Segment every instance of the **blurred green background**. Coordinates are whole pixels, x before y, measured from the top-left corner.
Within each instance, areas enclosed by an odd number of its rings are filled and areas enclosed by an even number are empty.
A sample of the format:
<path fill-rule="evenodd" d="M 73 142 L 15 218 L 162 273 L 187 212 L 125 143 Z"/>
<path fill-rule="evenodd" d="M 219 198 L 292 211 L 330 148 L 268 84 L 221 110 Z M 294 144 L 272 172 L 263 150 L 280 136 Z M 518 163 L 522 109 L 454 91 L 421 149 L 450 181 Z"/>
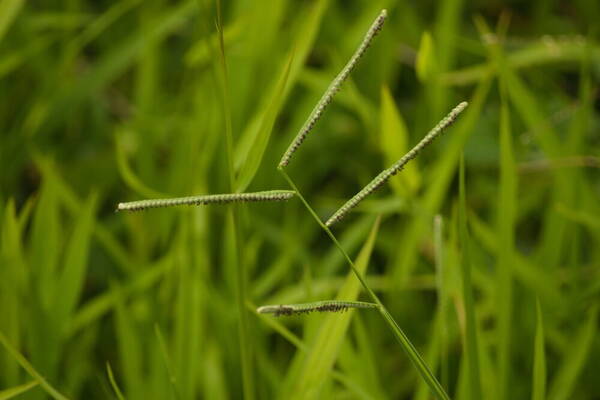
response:
<path fill-rule="evenodd" d="M 225 133 L 231 120 L 234 174 L 253 191 L 289 188 L 274 166 L 318 99 L 355 49 L 373 19 L 383 7 L 390 13 L 384 28 L 290 164 L 288 171 L 323 220 L 382 169 L 392 164 L 461 100 L 471 102 L 461 120 L 383 188 L 332 229 L 353 258 L 364 248 L 368 280 L 453 399 L 600 399 L 598 313 L 600 290 L 600 124 L 598 23 L 600 2 L 592 0 L 472 1 L 303 1 L 253 0 L 222 1 L 220 19 L 215 1 L 0 0 L 0 398 L 62 398 L 100 399 L 118 397 L 117 386 L 128 399 L 194 399 L 258 398 L 423 399 L 434 398 L 376 311 L 273 319 L 254 314 L 255 306 L 333 299 L 347 281 L 356 284 L 344 260 L 297 198 L 285 203 L 243 204 L 234 220 L 227 206 L 162 209 L 132 214 L 112 212 L 118 202 L 147 198 L 230 192 Z M 458 166 L 462 153 L 465 161 L 468 237 L 457 234 Z M 217 27 L 222 25 L 227 72 L 224 76 Z M 463 287 L 464 265 L 471 267 L 472 287 Z M 240 304 L 247 322 L 240 347 Z M 475 315 L 474 330 L 465 329 L 465 313 Z M 238 233 L 241 259 L 237 261 L 234 231 Z M 241 347 L 250 363 L 243 368 Z M 337 329 L 323 332 L 327 322 Z M 472 291 L 472 303 L 463 294 Z"/>

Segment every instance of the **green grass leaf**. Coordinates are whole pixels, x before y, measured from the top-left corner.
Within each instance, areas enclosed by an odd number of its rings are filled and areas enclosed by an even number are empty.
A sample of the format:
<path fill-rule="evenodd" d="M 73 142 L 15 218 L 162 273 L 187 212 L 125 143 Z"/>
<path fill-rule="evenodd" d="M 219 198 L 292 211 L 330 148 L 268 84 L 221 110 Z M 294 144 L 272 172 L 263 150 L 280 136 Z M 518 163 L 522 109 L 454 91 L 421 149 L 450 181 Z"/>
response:
<path fill-rule="evenodd" d="M 517 206 L 517 192 L 518 188 L 516 167 L 513 148 L 510 115 L 505 93 L 502 86 L 501 91 L 500 126 L 500 184 L 497 208 L 499 248 L 497 270 L 497 292 L 498 344 L 497 348 L 498 362 L 498 374 L 497 379 L 498 399 L 503 400 L 507 398 L 510 391 L 511 353 L 511 345 L 513 333 L 513 274 L 512 270 L 515 263 L 514 256 L 515 229 Z"/>
<path fill-rule="evenodd" d="M 589 312 L 588 318 L 580 327 L 573 340 L 569 341 L 561 366 L 552 382 L 549 392 L 549 400 L 566 400 L 573 397 L 577 382 L 580 375 L 587 360 L 592 352 L 592 347 L 598 328 L 597 324 L 598 320 L 598 306 L 596 303 Z"/>
<path fill-rule="evenodd" d="M 462 282 L 462 295 L 465 312 L 465 332 L 464 343 L 465 349 L 464 353 L 467 359 L 469 388 L 469 399 L 482 399 L 480 371 L 479 349 L 476 324 L 477 322 L 473 297 L 473 287 L 471 277 L 471 263 L 469 249 L 470 244 L 467 228 L 467 218 L 466 195 L 465 182 L 464 159 L 461 158 L 459 177 L 459 216 L 458 220 L 459 242 L 461 254 L 460 258 L 460 262 Z"/>
<path fill-rule="evenodd" d="M 543 320 L 541 308 L 539 300 L 536 300 L 536 326 L 534 344 L 533 374 L 532 385 L 532 400 L 542 400 L 546 399 L 546 371 L 545 340 Z"/>
<path fill-rule="evenodd" d="M 333 368 L 353 315 L 353 310 L 343 314 L 331 314 L 324 317 L 315 336 L 308 344 L 310 351 L 306 354 L 299 354 L 283 386 L 288 389 L 281 394 L 287 399 L 305 399 L 318 398 L 329 374 Z M 379 222 L 375 222 L 370 234 L 359 254 L 356 261 L 356 267 L 363 275 L 366 270 L 378 231 Z M 358 296 L 360 289 L 360 284 L 350 271 L 343 285 L 338 292 L 336 299 L 341 300 L 355 300 Z"/>
<path fill-rule="evenodd" d="M 7 400 L 15 397 L 26 392 L 39 385 L 39 382 L 35 380 L 24 384 L 7 389 L 0 391 L 0 400 Z"/>
<path fill-rule="evenodd" d="M 116 382 L 110 363 L 107 362 L 106 365 L 108 378 L 111 386 L 118 400 L 125 400 L 125 398 L 122 393 L 117 383 Z"/>
<path fill-rule="evenodd" d="M 69 400 L 54 388 L 30 363 L 6 338 L 4 334 L 0 331 L 0 343 L 17 363 L 33 378 L 48 395 L 57 400 Z"/>
<path fill-rule="evenodd" d="M 135 173 L 129 165 L 126 152 L 126 140 L 133 137 L 133 133 L 124 129 L 122 129 L 115 134 L 115 151 L 118 170 L 124 182 L 133 190 L 137 193 L 137 195 L 146 198 L 159 198 L 170 197 L 166 194 L 162 193 L 147 186 Z"/>
<path fill-rule="evenodd" d="M 28 248 L 29 260 L 32 271 L 35 271 L 36 278 L 35 280 L 38 286 L 37 294 L 40 304 L 44 307 L 50 308 L 54 294 L 56 288 L 54 284 L 55 280 L 55 273 L 58 266 L 63 236 L 61 222 L 59 216 L 59 207 L 57 189 L 52 178 L 48 177 L 43 183 L 33 218 L 33 222 L 31 241 Z"/>
<path fill-rule="evenodd" d="M 57 286 L 60 290 L 56 295 L 54 309 L 55 317 L 58 321 L 59 326 L 65 328 L 73 313 L 81 295 L 84 283 L 88 261 L 89 251 L 93 227 L 97 197 L 94 193 L 89 198 L 84 205 L 78 218 L 66 250 L 66 255 L 64 261 L 64 266 L 58 277 Z"/>
<path fill-rule="evenodd" d="M 115 321 L 117 339 L 122 373 L 125 390 L 128 396 L 132 398 L 139 398 L 143 396 L 146 386 L 142 384 L 143 369 L 142 366 L 144 364 L 143 355 L 141 347 L 143 343 L 140 341 L 140 337 L 137 333 L 136 324 L 132 314 L 128 309 L 120 292 L 115 299 L 117 299 L 114 317 Z M 120 290 L 120 288 L 115 288 L 115 290 Z"/>
<path fill-rule="evenodd" d="M 2 42 L 6 33 L 14 22 L 16 18 L 21 10 L 26 1 L 22 0 L 3 0 L 0 4 L 0 42 Z"/>
<path fill-rule="evenodd" d="M 416 74 L 419 80 L 422 82 L 428 81 L 435 71 L 435 53 L 433 39 L 431 35 L 427 30 L 422 34 L 415 64 Z"/>
<path fill-rule="evenodd" d="M 322 0 L 314 3 L 301 17 L 302 22 L 294 34 L 294 57 L 290 67 L 288 82 L 284 89 L 283 98 L 284 103 L 291 89 L 296 83 L 313 46 L 324 14 L 329 5 L 330 0 Z M 260 127 L 264 112 L 276 92 L 276 81 L 274 86 L 268 90 L 264 91 L 265 95 L 261 98 L 255 114 L 248 123 L 236 145 L 235 152 L 235 162 L 234 164 L 236 171 L 240 171 L 256 141 L 256 137 L 260 134 Z"/>
<path fill-rule="evenodd" d="M 380 146 L 384 156 L 385 163 L 384 168 L 387 168 L 398 160 L 408 151 L 409 141 L 409 134 L 405 123 L 393 99 L 388 86 L 383 86 L 381 92 L 381 110 L 380 114 L 381 122 L 381 127 Z M 405 195 L 404 197 L 412 195 L 419 189 L 421 182 L 421 177 L 418 168 L 417 160 L 413 160 L 406 165 L 401 173 L 391 178 L 390 183 L 397 194 Z"/>
<path fill-rule="evenodd" d="M 29 278 L 28 269 L 23 250 L 22 238 L 23 226 L 19 220 L 20 216 L 16 216 L 15 203 L 11 198 L 4 209 L 0 233 L 0 276 L 0 310 L 2 329 L 9 340 L 18 348 L 23 340 L 22 314 L 20 310 L 22 306 L 22 293 Z M 3 382 L 7 385 L 15 385 L 20 381 L 18 367 L 11 358 L 9 354 L 2 354 L 0 360 L 4 378 Z"/>
<path fill-rule="evenodd" d="M 235 190 L 237 192 L 244 192 L 250 184 L 257 172 L 268 144 L 277 117 L 283 105 L 284 101 L 285 88 L 288 81 L 290 70 L 294 57 L 293 51 L 279 77 L 270 103 L 264 114 L 260 123 L 259 133 L 256 137 L 251 149 L 246 160 L 241 168 Z"/>

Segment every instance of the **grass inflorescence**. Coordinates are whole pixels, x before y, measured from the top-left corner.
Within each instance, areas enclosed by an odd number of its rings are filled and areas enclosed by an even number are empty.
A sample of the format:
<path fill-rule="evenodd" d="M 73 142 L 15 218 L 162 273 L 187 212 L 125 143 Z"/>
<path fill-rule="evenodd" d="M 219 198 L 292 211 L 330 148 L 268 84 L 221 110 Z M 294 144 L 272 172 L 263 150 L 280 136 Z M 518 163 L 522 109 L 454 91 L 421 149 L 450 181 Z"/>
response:
<path fill-rule="evenodd" d="M 420 151 L 428 145 L 448 127 L 453 123 L 461 112 L 467 107 L 468 103 L 464 101 L 458 105 L 429 132 L 421 141 L 399 160 L 390 167 L 384 170 L 379 174 L 354 196 L 343 205 L 327 220 L 326 225 L 331 226 L 345 217 L 350 210 L 358 205 L 361 201 L 379 188 L 384 184 L 393 176 L 403 169 L 406 164 L 417 156 Z"/>
<path fill-rule="evenodd" d="M 249 202 L 287 201 L 294 196 L 295 192 L 287 190 L 272 190 L 257 192 L 204 195 L 162 199 L 151 199 L 129 202 L 123 202 L 118 204 L 116 211 L 140 211 L 152 208 L 160 208 L 187 205 L 228 204 L 226 203 Z"/>
<path fill-rule="evenodd" d="M 373 39 L 382 28 L 387 16 L 387 10 L 383 9 L 373 22 L 371 26 L 366 33 L 362 41 L 348 62 L 330 84 L 325 92 L 317 103 L 293 140 L 283 155 L 277 167 L 282 168 L 288 165 L 293 154 L 303 142 L 308 134 L 312 129 L 334 97 L 339 90 L 342 84 L 348 77 L 358 62 L 370 45 Z"/>
<path fill-rule="evenodd" d="M 428 2 L 319 0 L 305 2 L 228 0 L 144 2 L 140 0 L 41 2 L 0 0 L 0 117 L 0 237 L 0 398 L 117 399 L 352 399 L 597 399 L 600 395 L 597 373 L 600 291 L 600 217 L 597 126 L 600 49 L 595 28 L 600 17 L 598 2 L 530 0 L 527 7 L 489 8 L 482 2 L 447 1 L 434 8 Z M 440 143 L 405 155 L 445 113 L 465 98 L 470 104 Z M 339 221 L 329 217 L 385 168 L 378 185 Z M 248 204 L 256 191 L 297 188 L 280 194 L 290 202 Z"/>
<path fill-rule="evenodd" d="M 374 303 L 355 301 L 345 301 L 329 300 L 327 301 L 320 301 L 308 303 L 277 305 L 268 305 L 262 306 L 257 309 L 257 312 L 263 314 L 273 314 L 277 316 L 285 315 L 286 316 L 303 314 L 307 314 L 313 312 L 343 312 L 355 308 L 359 309 L 374 308 L 378 308 L 378 305 Z"/>

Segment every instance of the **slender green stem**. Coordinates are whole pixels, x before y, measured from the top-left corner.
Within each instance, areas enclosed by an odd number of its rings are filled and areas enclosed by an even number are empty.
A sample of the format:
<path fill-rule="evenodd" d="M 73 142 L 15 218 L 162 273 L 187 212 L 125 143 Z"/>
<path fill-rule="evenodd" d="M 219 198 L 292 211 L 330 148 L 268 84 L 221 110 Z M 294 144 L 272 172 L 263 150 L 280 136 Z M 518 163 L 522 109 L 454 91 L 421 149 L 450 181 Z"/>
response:
<path fill-rule="evenodd" d="M 297 195 L 313 217 L 330 238 L 346 260 L 352 271 L 374 303 L 378 305 L 378 309 L 381 314 L 392 330 L 396 338 L 400 343 L 403 349 L 437 398 L 441 400 L 448 400 L 450 399 L 439 382 L 435 377 L 408 338 L 372 289 L 369 287 L 361 273 L 356 268 L 354 263 L 329 228 L 322 221 L 306 200 L 293 181 L 283 168 L 279 167 L 278 169 L 290 185 L 292 189 L 296 191 Z"/>
<path fill-rule="evenodd" d="M 252 352 L 249 344 L 250 336 L 248 313 L 245 306 L 246 298 L 247 274 L 243 264 L 244 260 L 240 228 L 239 208 L 237 204 L 233 204 L 230 209 L 230 215 L 234 236 L 236 251 L 236 296 L 239 319 L 238 330 L 242 369 L 242 376 L 244 399 L 253 400 L 255 396 L 253 372 Z M 227 70 L 221 13 L 221 1 L 217 0 L 217 25 L 220 49 L 220 56 L 223 84 L 223 104 L 225 115 L 225 130 L 230 191 L 235 190 L 235 172 L 233 162 L 233 139 Z"/>
<path fill-rule="evenodd" d="M 63 395 L 50 384 L 29 362 L 8 340 L 0 330 L 0 343 L 7 351 L 28 374 L 35 379 L 48 395 L 57 400 L 68 400 L 68 398 Z"/>

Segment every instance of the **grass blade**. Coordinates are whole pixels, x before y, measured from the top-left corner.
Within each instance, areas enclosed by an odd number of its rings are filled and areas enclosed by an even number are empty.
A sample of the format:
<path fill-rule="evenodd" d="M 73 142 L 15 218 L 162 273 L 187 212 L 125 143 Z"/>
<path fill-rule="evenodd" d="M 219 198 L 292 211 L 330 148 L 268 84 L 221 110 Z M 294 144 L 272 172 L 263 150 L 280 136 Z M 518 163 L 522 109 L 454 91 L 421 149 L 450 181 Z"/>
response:
<path fill-rule="evenodd" d="M 17 362 L 31 377 L 35 379 L 38 384 L 43 388 L 45 392 L 53 398 L 57 400 L 68 400 L 68 398 L 63 395 L 59 392 L 39 373 L 36 370 L 23 355 L 16 350 L 8 341 L 2 332 L 0 332 L 0 343 Z"/>
<path fill-rule="evenodd" d="M 165 341 L 158 324 L 154 324 L 154 329 L 160 348 L 161 354 L 172 392 L 173 398 L 177 399 L 179 398 L 176 383 L 176 379 L 171 367 L 171 364 L 167 348 Z"/>
<path fill-rule="evenodd" d="M 433 75 L 435 71 L 435 53 L 432 35 L 427 30 L 422 34 L 417 57 L 415 63 L 415 67 L 417 78 L 424 83 L 428 81 Z"/>
<path fill-rule="evenodd" d="M 23 339 L 20 319 L 22 304 L 22 293 L 28 267 L 25 261 L 22 239 L 23 225 L 19 221 L 25 211 L 21 211 L 21 215 L 17 216 L 15 201 L 11 198 L 5 206 L 0 226 L 0 274 L 0 315 L 2 315 L 2 328 L 7 338 L 18 349 Z M 0 361 L 0 366 L 3 378 L 3 383 L 7 386 L 15 385 L 20 382 L 18 366 L 14 362 L 9 354 L 2 354 Z M 22 221 L 27 222 L 28 218 Z"/>
<path fill-rule="evenodd" d="M 300 16 L 301 23 L 294 35 L 294 58 L 291 65 L 288 80 L 289 84 L 285 85 L 283 97 L 284 102 L 297 81 L 313 46 L 316 37 L 324 14 L 329 5 L 330 0 L 315 2 L 306 13 Z M 259 130 L 261 121 L 263 114 L 262 110 L 267 108 L 270 100 L 274 95 L 276 87 L 273 87 L 268 90 L 266 95 L 261 100 L 257 109 L 258 110 L 250 121 L 236 144 L 235 153 L 235 168 L 238 173 L 242 165 L 247 158 L 252 146 L 260 132 Z"/>
<path fill-rule="evenodd" d="M 165 197 L 165 194 L 151 188 L 144 183 L 136 174 L 129 165 L 127 158 L 125 145 L 126 137 L 131 135 L 131 133 L 125 130 L 115 133 L 115 152 L 118 170 L 121 177 L 126 184 L 128 186 L 138 194 L 145 197 Z"/>
<path fill-rule="evenodd" d="M 109 362 L 107 362 L 106 365 L 108 378 L 111 386 L 116 396 L 119 400 L 125 400 L 125 398 L 122 393 L 122 392 L 117 384 L 111 367 Z"/>
<path fill-rule="evenodd" d="M 97 197 L 94 193 L 86 202 L 78 218 L 69 243 L 67 247 L 63 270 L 60 275 L 57 283 L 60 290 L 55 301 L 55 314 L 59 324 L 63 330 L 67 327 L 68 323 L 79 300 L 83 287 L 88 260 L 88 256 L 93 228 Z"/>
<path fill-rule="evenodd" d="M 243 192 L 250 184 L 257 172 L 268 144 L 277 117 L 283 105 L 284 101 L 285 88 L 288 81 L 290 71 L 294 57 L 294 52 L 292 52 L 279 78 L 271 101 L 262 118 L 258 134 L 255 138 L 253 145 L 242 168 L 236 184 L 236 192 Z"/>
<path fill-rule="evenodd" d="M 443 234 L 444 230 L 444 226 L 443 217 L 439 214 L 434 217 L 434 246 L 435 256 L 436 278 L 436 286 L 438 298 L 438 311 L 441 331 L 439 340 L 440 352 L 440 359 L 441 381 L 444 388 L 448 388 L 449 378 L 449 369 L 448 346 L 449 341 L 448 334 L 448 326 L 447 309 L 448 300 L 445 265 L 444 242 Z"/>
<path fill-rule="evenodd" d="M 25 0 L 3 0 L 0 4 L 0 41 L 1 43 L 6 33 L 15 20 L 20 11 L 25 3 Z"/>
<path fill-rule="evenodd" d="M 536 301 L 536 329 L 534 343 L 533 383 L 532 400 L 544 400 L 546 397 L 546 366 L 545 347 L 544 328 L 541 308 L 539 300 L 538 298 Z"/>
<path fill-rule="evenodd" d="M 284 397 L 292 399 L 303 399 L 318 398 L 327 377 L 332 370 L 351 320 L 353 314 L 351 311 L 342 315 L 329 314 L 325 316 L 317 334 L 309 345 L 309 353 L 296 360 L 296 364 L 301 365 L 300 369 L 296 371 L 292 367 L 292 372 L 286 379 L 288 390 Z M 356 267 L 362 274 L 366 271 L 378 231 L 379 220 L 373 226 L 368 238 L 360 252 L 356 262 Z M 337 299 L 354 300 L 359 295 L 360 285 L 351 272 L 347 277 L 344 284 L 338 292 Z"/>
<path fill-rule="evenodd" d="M 284 169 L 279 169 L 282 174 L 315 220 L 327 234 L 342 254 L 350 267 L 355 276 L 359 281 L 374 303 L 378 304 L 380 313 L 394 334 L 397 340 L 421 376 L 427 383 L 433 394 L 440 400 L 449 400 L 448 396 L 419 353 L 375 293 L 366 282 L 363 276 L 356 268 L 348 254 L 344 249 L 328 227 L 321 221 L 319 217 L 303 196 L 293 181 L 289 176 Z"/>
<path fill-rule="evenodd" d="M 471 278 L 471 265 L 469 255 L 469 242 L 467 226 L 464 159 L 461 157 L 459 177 L 459 239 L 461 255 L 460 260 L 462 283 L 462 293 L 465 311 L 466 329 L 464 342 L 468 368 L 469 394 L 469 399 L 482 399 L 478 347 L 475 308 L 473 297 L 473 288 Z"/>
<path fill-rule="evenodd" d="M 510 386 L 511 356 L 511 337 L 513 329 L 512 301 L 513 283 L 512 270 L 515 263 L 514 258 L 515 229 L 517 205 L 517 176 L 513 150 L 510 116 L 504 87 L 501 82 L 500 137 L 500 184 L 498 204 L 498 234 L 500 251 L 498 255 L 497 274 L 497 284 L 498 302 L 497 307 L 498 329 L 498 376 L 497 387 L 499 392 L 498 399 L 503 400 L 507 398 Z"/>
<path fill-rule="evenodd" d="M 7 400 L 15 397 L 26 392 L 40 384 L 35 380 L 25 384 L 17 386 L 7 389 L 0 391 L 0 400 Z"/>
<path fill-rule="evenodd" d="M 400 158 L 407 151 L 409 139 L 408 131 L 405 122 L 396 105 L 388 87 L 384 86 L 381 91 L 381 135 L 380 144 L 384 157 L 385 165 L 390 165 Z M 402 174 L 390 179 L 390 184 L 396 193 L 403 196 L 414 194 L 420 188 L 421 178 L 416 160 L 411 163 L 407 164 Z"/>
<path fill-rule="evenodd" d="M 572 398 L 576 386 L 577 380 L 588 358 L 592 351 L 591 350 L 598 329 L 597 324 L 598 306 L 594 305 L 590 311 L 588 318 L 581 327 L 575 337 L 570 343 L 564 356 L 565 358 L 559 371 L 551 386 L 550 390 L 549 399 L 554 400 L 566 400 Z"/>
<path fill-rule="evenodd" d="M 236 268 L 235 278 L 236 282 L 236 298 L 238 318 L 238 335 L 241 363 L 241 370 L 244 398 L 248 400 L 253 400 L 255 396 L 253 353 L 252 349 L 248 313 L 245 307 L 248 282 L 248 274 L 244 264 L 243 247 L 239 214 L 239 208 L 234 204 L 229 210 L 226 223 L 230 224 L 235 250 L 234 264 Z M 234 191 L 236 183 L 234 164 L 234 143 L 232 127 L 232 116 L 230 100 L 230 91 L 228 77 L 227 60 L 225 50 L 222 15 L 221 14 L 221 0 L 216 0 L 216 8 L 217 12 L 216 27 L 219 39 L 219 54 L 223 115 L 225 127 L 226 150 L 229 181 L 229 190 Z"/>

